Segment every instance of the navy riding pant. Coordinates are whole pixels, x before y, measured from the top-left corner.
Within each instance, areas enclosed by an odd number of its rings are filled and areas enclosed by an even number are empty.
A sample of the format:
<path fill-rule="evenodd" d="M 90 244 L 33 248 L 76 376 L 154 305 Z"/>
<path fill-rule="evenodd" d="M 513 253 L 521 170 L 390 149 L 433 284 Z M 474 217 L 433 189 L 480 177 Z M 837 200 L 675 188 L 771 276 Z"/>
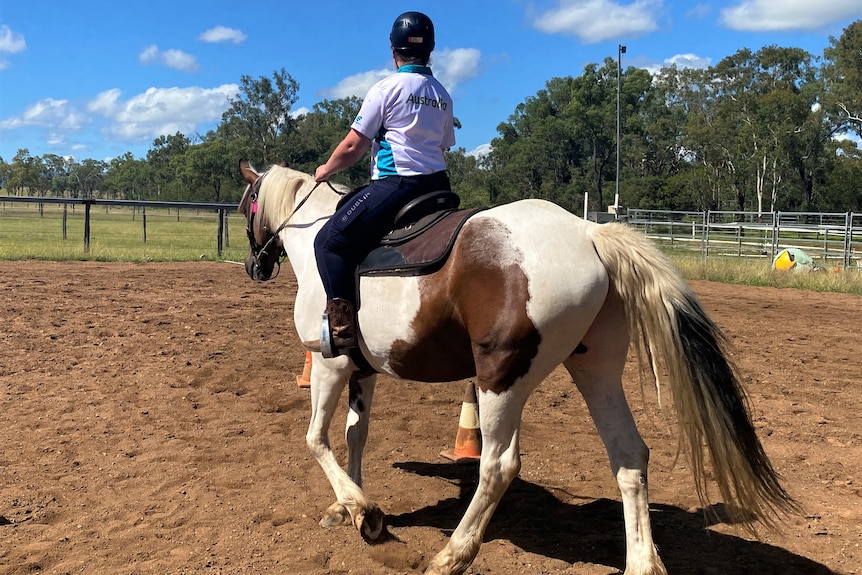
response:
<path fill-rule="evenodd" d="M 410 201 L 426 193 L 451 189 L 447 174 L 443 171 L 421 176 L 392 176 L 378 180 L 374 180 L 349 198 L 333 215 L 316 236 L 314 244 L 316 261 L 328 299 L 342 298 L 356 303 L 356 281 L 355 270 L 368 253 L 378 245 L 383 236 L 390 232 L 396 215 Z"/>

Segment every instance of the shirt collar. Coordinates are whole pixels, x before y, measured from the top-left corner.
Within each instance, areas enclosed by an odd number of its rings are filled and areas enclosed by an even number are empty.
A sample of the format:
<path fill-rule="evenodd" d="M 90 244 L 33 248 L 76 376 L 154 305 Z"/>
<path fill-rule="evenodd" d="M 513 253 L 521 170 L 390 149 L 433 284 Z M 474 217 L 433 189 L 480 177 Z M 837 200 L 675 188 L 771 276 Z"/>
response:
<path fill-rule="evenodd" d="M 432 71 L 430 67 L 421 65 L 413 64 L 408 64 L 401 67 L 396 71 L 398 72 L 417 73 L 426 75 L 433 76 Z"/>

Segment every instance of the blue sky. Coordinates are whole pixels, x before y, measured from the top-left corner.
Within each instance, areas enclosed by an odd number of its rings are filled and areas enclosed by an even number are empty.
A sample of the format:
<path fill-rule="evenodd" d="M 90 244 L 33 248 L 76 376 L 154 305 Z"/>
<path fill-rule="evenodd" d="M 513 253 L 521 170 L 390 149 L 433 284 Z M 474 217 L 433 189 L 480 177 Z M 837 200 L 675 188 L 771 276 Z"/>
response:
<path fill-rule="evenodd" d="M 157 136 L 179 131 L 191 137 L 216 127 L 243 75 L 269 77 L 283 67 L 300 85 L 297 113 L 322 100 L 363 94 L 373 82 L 393 71 L 388 41 L 389 28 L 397 15 L 406 10 L 424 11 L 435 23 L 437 39 L 432 68 L 454 96 L 455 113 L 464 127 L 456 133 L 457 145 L 470 152 L 483 149 L 497 134 L 496 129 L 528 97 L 534 95 L 553 77 L 581 75 L 585 65 L 617 57 L 618 45 L 627 45 L 622 65 L 654 69 L 674 62 L 681 66 L 707 67 L 745 47 L 755 50 L 768 45 L 803 48 L 816 56 L 854 20 L 862 19 L 862 0 L 732 0 L 704 2 L 673 0 L 448 0 L 403 2 L 322 0 L 317 2 L 196 0 L 148 0 L 144 2 L 23 0 L 0 6 L 0 157 L 10 162 L 20 148 L 28 148 L 32 156 L 49 154 L 106 160 L 128 152 L 142 158 Z"/>

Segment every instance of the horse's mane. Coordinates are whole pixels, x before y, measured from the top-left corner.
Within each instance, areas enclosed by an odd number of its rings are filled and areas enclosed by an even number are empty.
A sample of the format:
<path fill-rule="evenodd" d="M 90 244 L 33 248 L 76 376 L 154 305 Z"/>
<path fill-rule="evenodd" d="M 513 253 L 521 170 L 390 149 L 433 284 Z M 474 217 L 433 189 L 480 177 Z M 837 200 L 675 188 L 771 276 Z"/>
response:
<path fill-rule="evenodd" d="M 273 165 L 268 170 L 265 177 L 261 183 L 261 192 L 258 198 L 260 213 L 266 213 L 274 219 L 283 219 L 293 211 L 297 195 L 306 184 L 313 183 L 313 177 L 306 173 L 278 165 Z"/>

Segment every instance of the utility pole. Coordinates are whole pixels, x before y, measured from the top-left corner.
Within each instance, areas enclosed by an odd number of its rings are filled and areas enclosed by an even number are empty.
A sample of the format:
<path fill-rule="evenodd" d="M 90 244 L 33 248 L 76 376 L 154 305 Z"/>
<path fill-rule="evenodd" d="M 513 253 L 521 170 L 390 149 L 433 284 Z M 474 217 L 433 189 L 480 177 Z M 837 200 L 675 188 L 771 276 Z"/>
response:
<path fill-rule="evenodd" d="M 618 45 L 617 76 L 617 103 L 616 126 L 616 183 L 615 188 L 614 211 L 615 219 L 619 220 L 619 194 L 620 172 L 620 154 L 621 124 L 620 114 L 621 92 L 621 55 L 626 53 L 626 46 L 622 45 Z"/>

